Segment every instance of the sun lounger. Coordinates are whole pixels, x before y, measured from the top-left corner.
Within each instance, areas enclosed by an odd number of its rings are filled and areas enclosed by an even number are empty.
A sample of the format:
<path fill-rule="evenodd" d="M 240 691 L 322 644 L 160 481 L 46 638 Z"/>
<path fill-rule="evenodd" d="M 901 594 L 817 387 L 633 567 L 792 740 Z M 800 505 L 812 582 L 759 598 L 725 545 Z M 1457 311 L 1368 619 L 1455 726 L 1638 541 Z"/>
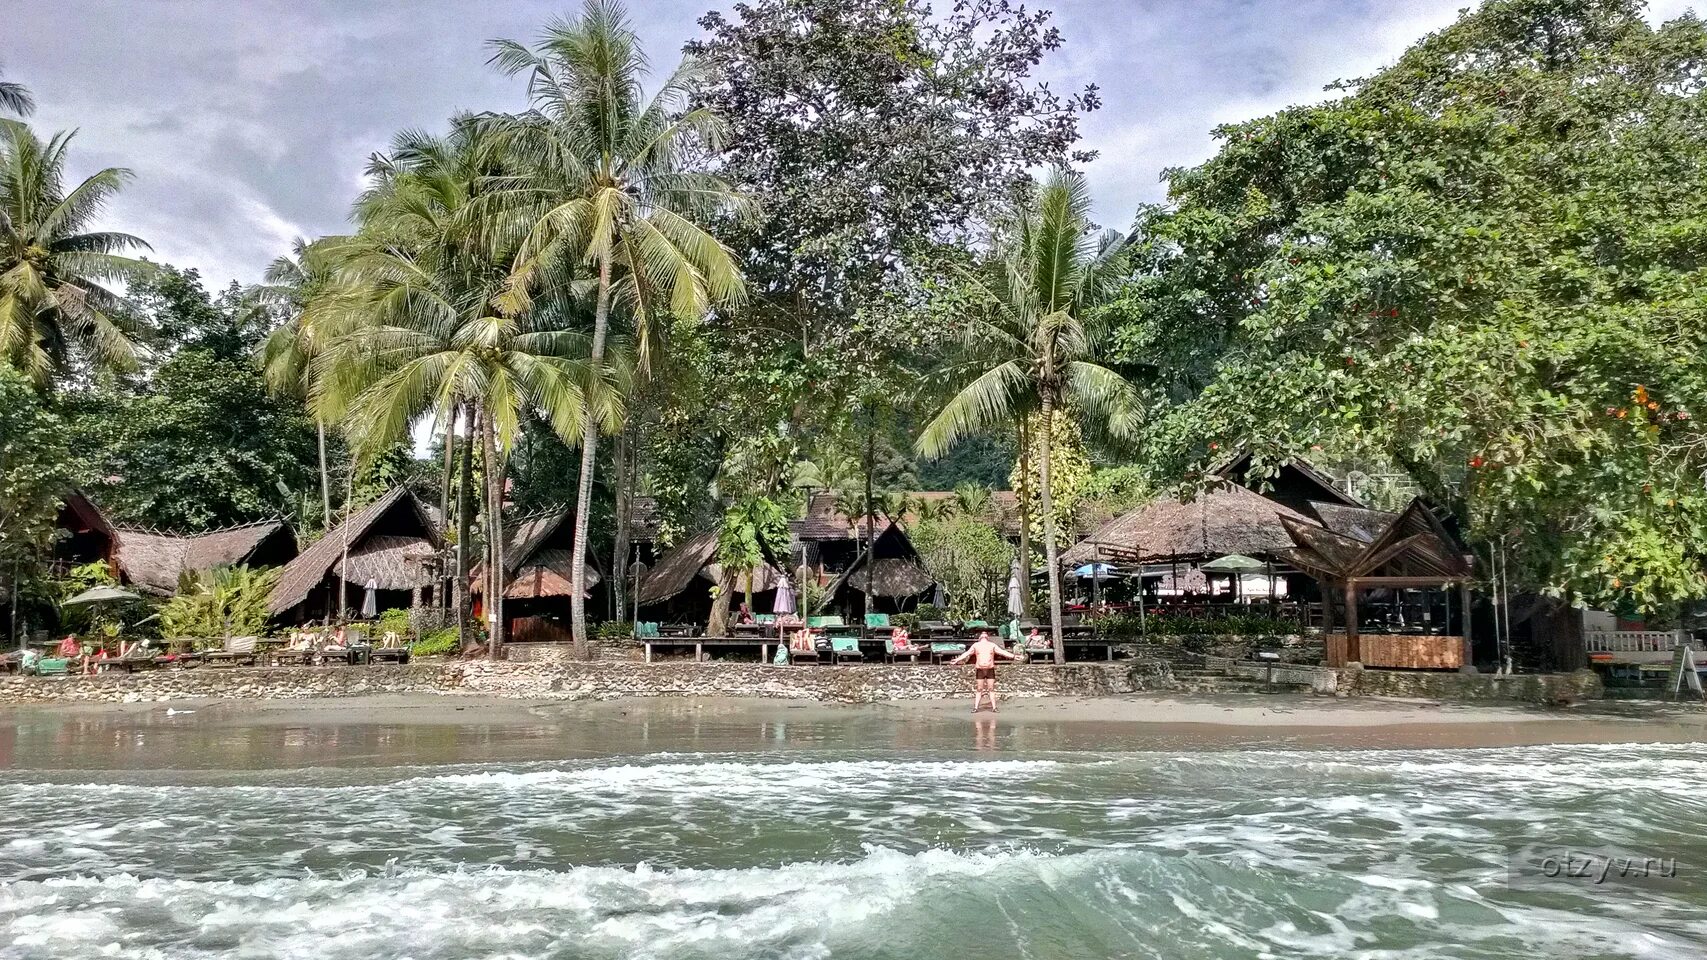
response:
<path fill-rule="evenodd" d="M 119 670 L 127 672 L 135 672 L 136 670 L 154 668 L 157 664 L 158 652 L 142 643 L 137 643 L 121 656 L 100 662 L 99 668 L 110 671 Z"/>
<path fill-rule="evenodd" d="M 930 646 L 930 652 L 933 663 L 940 663 L 958 656 L 967 649 L 966 644 L 955 642 L 932 642 Z"/>
<path fill-rule="evenodd" d="M 257 638 L 252 636 L 228 638 L 222 650 L 206 653 L 205 660 L 211 665 L 221 664 L 232 665 L 240 663 L 255 664 L 258 658 L 256 650 Z"/>
<path fill-rule="evenodd" d="M 791 645 L 787 646 L 789 662 L 794 664 L 809 663 L 816 664 L 820 662 L 820 654 L 816 648 L 817 638 L 812 649 L 796 649 Z"/>
<path fill-rule="evenodd" d="M 867 637 L 886 637 L 892 634 L 895 628 L 891 623 L 889 614 L 883 613 L 865 613 L 864 618 L 864 632 Z"/>
<path fill-rule="evenodd" d="M 830 637 L 832 663 L 840 663 L 846 661 L 863 662 L 864 658 L 859 646 L 859 640 L 855 637 Z"/>
<path fill-rule="evenodd" d="M 904 658 L 916 664 L 921 656 L 925 651 L 923 645 L 911 640 L 897 642 L 892 638 L 884 640 L 885 648 L 885 658 L 887 662 L 892 663 Z"/>
<path fill-rule="evenodd" d="M 395 646 L 382 646 L 374 647 L 366 654 L 371 662 L 394 662 L 400 664 L 407 664 L 411 657 L 410 649 L 402 644 Z"/>
<path fill-rule="evenodd" d="M 65 676 L 69 674 L 71 662 L 70 658 L 48 657 L 42 657 L 36 661 L 34 673 L 38 676 Z"/>
<path fill-rule="evenodd" d="M 1053 642 L 1046 642 L 1040 645 L 1024 644 L 1022 647 L 1027 663 L 1042 661 L 1054 662 L 1054 649 Z"/>

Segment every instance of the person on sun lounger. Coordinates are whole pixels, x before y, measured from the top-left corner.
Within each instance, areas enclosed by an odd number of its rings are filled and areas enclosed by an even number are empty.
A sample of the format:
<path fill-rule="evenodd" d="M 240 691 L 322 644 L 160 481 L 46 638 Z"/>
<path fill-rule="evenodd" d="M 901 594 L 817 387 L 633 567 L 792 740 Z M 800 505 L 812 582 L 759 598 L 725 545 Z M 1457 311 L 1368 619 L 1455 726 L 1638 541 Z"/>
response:
<path fill-rule="evenodd" d="M 1010 660 L 1019 660 L 1020 656 L 1007 650 L 992 640 L 988 632 L 980 632 L 976 642 L 963 653 L 949 662 L 953 664 L 960 664 L 972 660 L 975 667 L 973 713 L 978 712 L 983 698 L 988 695 L 990 711 L 995 713 L 997 697 L 995 686 L 997 657 Z"/>

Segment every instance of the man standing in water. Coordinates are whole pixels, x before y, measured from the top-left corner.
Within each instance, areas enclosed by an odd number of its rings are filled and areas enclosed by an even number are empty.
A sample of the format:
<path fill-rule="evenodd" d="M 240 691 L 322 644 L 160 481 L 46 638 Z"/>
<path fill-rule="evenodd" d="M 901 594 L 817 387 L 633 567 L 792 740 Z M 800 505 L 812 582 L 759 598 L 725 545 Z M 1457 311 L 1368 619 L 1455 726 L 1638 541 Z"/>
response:
<path fill-rule="evenodd" d="M 988 695 L 990 712 L 995 712 L 997 697 L 995 689 L 996 670 L 995 663 L 997 657 L 1018 661 L 1019 656 L 1010 652 L 990 639 L 987 631 L 981 633 L 976 641 L 970 648 L 949 662 L 959 664 L 972 660 L 975 666 L 974 697 L 973 713 L 978 712 L 983 698 Z"/>

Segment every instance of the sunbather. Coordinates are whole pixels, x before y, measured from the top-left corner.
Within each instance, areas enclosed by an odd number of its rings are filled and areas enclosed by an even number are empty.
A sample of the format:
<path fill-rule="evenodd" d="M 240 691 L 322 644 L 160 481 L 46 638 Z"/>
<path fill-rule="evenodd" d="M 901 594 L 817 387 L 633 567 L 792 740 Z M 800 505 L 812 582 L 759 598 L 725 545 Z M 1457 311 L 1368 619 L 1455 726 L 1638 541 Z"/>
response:
<path fill-rule="evenodd" d="M 951 664 L 960 664 L 972 660 L 975 667 L 973 713 L 978 712 L 983 698 L 988 696 L 990 712 L 995 712 L 997 708 L 997 696 L 995 688 L 996 670 L 995 663 L 997 657 L 1010 660 L 1020 660 L 1019 655 L 1010 652 L 990 638 L 989 632 L 980 633 L 975 643 L 963 653 L 951 660 Z"/>

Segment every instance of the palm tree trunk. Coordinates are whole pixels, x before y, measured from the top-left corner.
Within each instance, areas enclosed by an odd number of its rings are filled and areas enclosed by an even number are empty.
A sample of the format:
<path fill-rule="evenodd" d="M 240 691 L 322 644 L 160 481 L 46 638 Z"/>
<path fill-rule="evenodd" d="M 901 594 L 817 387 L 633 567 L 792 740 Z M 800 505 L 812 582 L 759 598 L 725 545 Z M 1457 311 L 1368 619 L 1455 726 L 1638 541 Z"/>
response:
<path fill-rule="evenodd" d="M 505 585 L 504 538 L 502 514 L 503 482 L 496 446 L 493 419 L 489 413 L 483 418 L 481 434 L 485 473 L 488 550 L 486 604 L 489 629 L 489 658 L 495 660 L 501 660 L 505 629 L 503 601 Z"/>
<path fill-rule="evenodd" d="M 633 472 L 629 463 L 632 447 L 626 430 L 616 436 L 613 461 L 616 470 L 615 483 L 615 531 L 610 583 L 614 619 L 621 619 L 626 607 L 626 582 L 629 559 L 632 516 L 632 492 Z"/>
<path fill-rule="evenodd" d="M 332 512 L 329 471 L 328 465 L 326 433 L 324 422 L 316 418 L 320 477 L 323 503 L 323 530 L 330 531 L 332 524 Z"/>
<path fill-rule="evenodd" d="M 1051 633 L 1056 664 L 1066 663 L 1063 641 L 1062 616 L 1058 564 L 1057 536 L 1051 488 L 1052 434 L 1053 397 L 1046 393 L 1042 401 L 1042 425 L 1040 437 L 1040 492 L 1044 526 L 1045 549 L 1051 620 Z"/>
<path fill-rule="evenodd" d="M 440 517 L 441 533 L 448 532 L 452 521 L 452 499 L 456 469 L 455 452 L 455 424 L 457 408 L 453 402 L 443 430 L 444 455 L 441 476 Z M 442 580 L 435 586 L 434 606 L 443 609 L 447 607 L 449 598 L 445 590 L 452 578 L 450 571 L 440 570 Z"/>
<path fill-rule="evenodd" d="M 593 481 L 596 462 L 599 423 L 590 406 L 583 427 L 580 473 L 578 483 L 571 565 L 572 574 L 571 585 L 572 638 L 577 656 L 584 659 L 589 655 L 585 602 L 586 585 L 584 572 Z M 611 267 L 608 254 L 601 257 L 599 280 L 594 319 L 594 334 L 589 358 L 594 377 L 601 377 L 607 334 L 611 295 Z"/>
<path fill-rule="evenodd" d="M 868 405 L 868 431 L 864 467 L 864 483 L 866 534 L 866 587 L 863 613 L 871 613 L 874 605 L 873 588 L 875 557 L 875 510 L 873 494 L 873 479 L 875 427 L 872 411 Z"/>
<path fill-rule="evenodd" d="M 1025 418 L 1021 417 L 1018 422 L 1017 435 L 1019 446 L 1020 482 L 1016 491 L 1020 522 L 1019 545 L 1021 617 L 1029 616 L 1031 602 L 1031 508 L 1030 503 L 1031 481 L 1030 447 Z"/>
<path fill-rule="evenodd" d="M 470 601 L 469 595 L 472 539 L 473 535 L 473 437 L 477 428 L 473 412 L 465 402 L 461 407 L 468 435 L 461 445 L 458 471 L 456 572 L 452 590 L 457 613 L 458 643 L 459 650 L 469 641 Z"/>
<path fill-rule="evenodd" d="M 718 584 L 719 592 L 713 603 L 705 634 L 709 637 L 723 637 L 728 635 L 728 624 L 730 605 L 735 586 L 735 576 L 727 565 L 723 565 Z"/>

